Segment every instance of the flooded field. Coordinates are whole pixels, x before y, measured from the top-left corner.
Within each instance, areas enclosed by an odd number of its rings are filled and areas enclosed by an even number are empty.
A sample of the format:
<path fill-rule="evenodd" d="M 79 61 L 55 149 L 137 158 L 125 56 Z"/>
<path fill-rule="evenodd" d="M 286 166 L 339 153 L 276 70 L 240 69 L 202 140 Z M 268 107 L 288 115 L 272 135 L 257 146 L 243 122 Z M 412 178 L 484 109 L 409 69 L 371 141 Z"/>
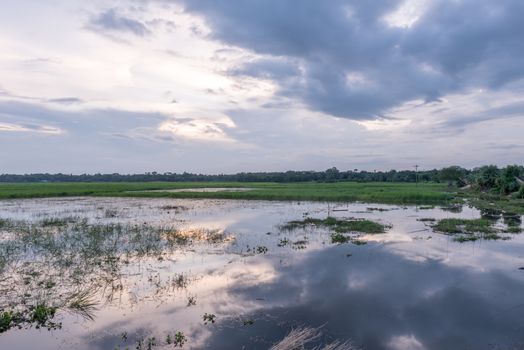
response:
<path fill-rule="evenodd" d="M 524 349 L 524 237 L 521 217 L 477 210 L 469 207 L 426 207 L 348 203 L 166 199 L 85 198 L 8 200 L 0 201 L 0 349 L 165 349 L 178 347 L 200 349 L 295 349 L 298 342 L 305 343 L 305 349 L 389 349 L 393 350 L 466 349 Z M 458 228 L 464 231 L 459 235 L 449 234 Z"/>

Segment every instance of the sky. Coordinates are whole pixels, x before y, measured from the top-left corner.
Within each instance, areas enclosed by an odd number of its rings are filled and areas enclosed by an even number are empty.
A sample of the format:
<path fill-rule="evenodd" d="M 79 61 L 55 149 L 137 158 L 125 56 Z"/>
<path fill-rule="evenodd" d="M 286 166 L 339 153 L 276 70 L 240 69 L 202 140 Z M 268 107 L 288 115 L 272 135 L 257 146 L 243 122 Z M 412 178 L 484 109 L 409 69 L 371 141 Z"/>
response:
<path fill-rule="evenodd" d="M 324 170 L 328 168 L 374 170 L 411 169 L 417 164 L 423 170 L 457 164 L 469 168 L 482 165 L 524 164 L 524 1 L 520 0 L 188 0 L 0 0 L 0 173 L 119 173 L 166 172 L 229 173 L 248 171 Z"/>

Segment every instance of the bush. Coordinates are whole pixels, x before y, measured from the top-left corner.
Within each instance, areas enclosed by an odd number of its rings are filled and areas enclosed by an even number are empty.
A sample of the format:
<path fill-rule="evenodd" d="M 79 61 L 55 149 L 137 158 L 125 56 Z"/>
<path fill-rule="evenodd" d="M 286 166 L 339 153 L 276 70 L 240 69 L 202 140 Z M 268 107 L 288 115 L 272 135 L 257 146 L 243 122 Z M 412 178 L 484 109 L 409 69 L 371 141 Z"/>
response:
<path fill-rule="evenodd" d="M 510 194 L 520 190 L 520 185 L 515 178 L 520 176 L 522 171 L 522 167 L 515 165 L 510 165 L 503 169 L 500 179 L 500 188 L 501 194 Z"/>
<path fill-rule="evenodd" d="M 517 198 L 524 199 L 524 185 L 521 185 L 519 192 L 517 194 Z"/>
<path fill-rule="evenodd" d="M 455 182 L 457 182 L 461 181 L 461 179 L 465 174 L 465 169 L 462 168 L 458 166 L 449 166 L 451 167 L 447 167 L 440 170 L 438 176 L 439 180 L 446 182 L 447 181 L 450 186 Z"/>
<path fill-rule="evenodd" d="M 476 183 L 477 183 L 481 190 L 491 190 L 499 186 L 499 180 L 501 173 L 497 166 L 493 165 L 488 166 L 484 166 L 478 169 L 478 175 L 476 179 Z"/>

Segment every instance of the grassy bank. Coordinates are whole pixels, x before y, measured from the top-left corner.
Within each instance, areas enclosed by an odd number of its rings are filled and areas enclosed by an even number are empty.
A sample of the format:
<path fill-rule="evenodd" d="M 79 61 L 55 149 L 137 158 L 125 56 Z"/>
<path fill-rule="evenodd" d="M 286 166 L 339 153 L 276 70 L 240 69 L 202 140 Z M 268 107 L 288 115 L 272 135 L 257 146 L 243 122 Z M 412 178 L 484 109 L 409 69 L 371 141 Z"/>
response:
<path fill-rule="evenodd" d="M 367 183 L 346 182 L 328 183 L 240 183 L 230 182 L 226 183 L 208 182 L 175 183 L 171 182 L 145 182 L 143 183 L 26 183 L 22 184 L 8 183 L 0 184 L 0 199 L 50 197 L 73 196 L 102 196 L 135 197 L 199 198 L 240 199 L 259 200 L 302 200 L 325 201 L 358 201 L 401 204 L 418 203 L 438 203 L 454 199 L 454 194 L 449 192 L 445 184 L 425 183 L 417 185 L 408 183 L 381 183 L 377 182 Z M 217 192 L 147 192 L 152 190 L 175 189 L 212 188 L 237 187 L 250 188 L 250 191 L 234 192 L 221 191 Z"/>

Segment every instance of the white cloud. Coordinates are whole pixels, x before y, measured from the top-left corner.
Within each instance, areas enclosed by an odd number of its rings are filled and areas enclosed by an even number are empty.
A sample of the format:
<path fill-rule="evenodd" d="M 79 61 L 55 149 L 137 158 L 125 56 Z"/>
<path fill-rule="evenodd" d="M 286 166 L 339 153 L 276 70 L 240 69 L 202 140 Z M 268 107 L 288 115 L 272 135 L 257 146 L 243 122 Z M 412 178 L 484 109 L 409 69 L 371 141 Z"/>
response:
<path fill-rule="evenodd" d="M 426 350 L 426 348 L 415 336 L 411 334 L 411 335 L 394 336 L 388 343 L 388 347 L 393 350 Z"/>
<path fill-rule="evenodd" d="M 196 119 L 187 118 L 183 119 L 171 119 L 161 123 L 157 130 L 173 134 L 175 138 L 180 138 L 188 140 L 192 140 L 202 142 L 225 142 L 229 143 L 236 141 L 227 135 L 224 129 L 227 128 L 234 128 L 235 124 L 228 118 L 221 118 L 217 120 Z"/>
<path fill-rule="evenodd" d="M 424 12 L 430 0 L 405 0 L 396 10 L 391 13 L 387 14 L 384 18 L 385 22 L 389 25 L 393 27 L 408 28 L 412 26 L 420 17 Z"/>
<path fill-rule="evenodd" d="M 43 125 L 30 125 L 32 126 L 14 124 L 8 123 L 0 122 L 0 132 L 20 132 L 37 133 L 44 134 L 59 135 L 63 133 L 63 130 L 55 127 Z"/>

